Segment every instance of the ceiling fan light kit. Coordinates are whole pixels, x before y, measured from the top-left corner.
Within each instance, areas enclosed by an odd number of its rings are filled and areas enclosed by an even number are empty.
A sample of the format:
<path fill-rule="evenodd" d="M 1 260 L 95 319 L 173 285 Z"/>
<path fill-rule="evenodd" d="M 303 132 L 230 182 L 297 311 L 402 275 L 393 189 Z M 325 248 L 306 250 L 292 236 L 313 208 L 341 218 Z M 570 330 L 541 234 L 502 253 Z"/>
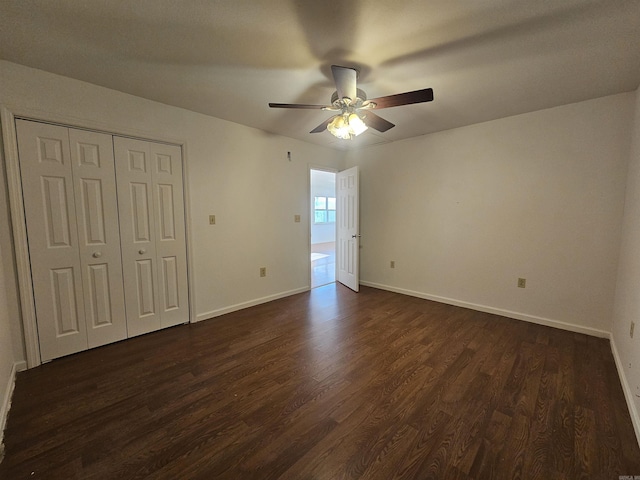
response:
<path fill-rule="evenodd" d="M 331 105 L 327 106 L 318 105 L 269 103 L 270 108 L 319 109 L 339 113 L 328 119 L 309 133 L 319 133 L 327 130 L 333 135 L 341 139 L 351 139 L 361 134 L 370 127 L 380 132 L 385 132 L 396 125 L 371 112 L 365 114 L 360 111 L 385 108 L 432 101 L 434 91 L 430 88 L 367 100 L 365 92 L 356 87 L 357 69 L 333 65 L 331 68 L 336 88 L 331 98 Z"/>
<path fill-rule="evenodd" d="M 354 137 L 359 135 L 368 129 L 367 126 L 357 113 L 345 113 L 333 117 L 333 119 L 327 126 L 327 130 L 333 135 L 341 139 L 351 139 Z"/>

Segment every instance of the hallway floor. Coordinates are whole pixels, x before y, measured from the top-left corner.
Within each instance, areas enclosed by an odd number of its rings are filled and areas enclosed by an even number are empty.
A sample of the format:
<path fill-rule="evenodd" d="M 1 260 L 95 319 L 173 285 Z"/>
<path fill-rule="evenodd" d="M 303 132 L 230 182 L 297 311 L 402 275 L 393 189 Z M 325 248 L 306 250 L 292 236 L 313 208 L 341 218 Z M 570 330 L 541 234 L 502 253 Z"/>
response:
<path fill-rule="evenodd" d="M 336 278 L 335 242 L 326 242 L 326 243 L 311 244 L 311 288 L 313 288 L 335 282 Z"/>

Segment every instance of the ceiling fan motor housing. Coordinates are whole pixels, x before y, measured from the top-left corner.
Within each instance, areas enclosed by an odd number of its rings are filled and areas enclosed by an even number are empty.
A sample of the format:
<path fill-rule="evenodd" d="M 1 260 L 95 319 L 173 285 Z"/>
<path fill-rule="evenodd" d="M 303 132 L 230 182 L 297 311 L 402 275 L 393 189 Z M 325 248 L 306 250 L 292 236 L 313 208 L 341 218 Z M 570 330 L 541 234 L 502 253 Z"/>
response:
<path fill-rule="evenodd" d="M 355 99 L 351 99 L 353 104 L 357 103 L 358 98 L 361 102 L 360 103 L 364 102 L 367 98 L 366 93 L 362 90 L 358 88 L 356 89 L 357 93 L 357 98 Z M 336 91 L 335 90 L 331 97 L 331 104 L 333 105 L 340 106 L 339 103 L 340 100 L 338 96 L 338 92 Z"/>

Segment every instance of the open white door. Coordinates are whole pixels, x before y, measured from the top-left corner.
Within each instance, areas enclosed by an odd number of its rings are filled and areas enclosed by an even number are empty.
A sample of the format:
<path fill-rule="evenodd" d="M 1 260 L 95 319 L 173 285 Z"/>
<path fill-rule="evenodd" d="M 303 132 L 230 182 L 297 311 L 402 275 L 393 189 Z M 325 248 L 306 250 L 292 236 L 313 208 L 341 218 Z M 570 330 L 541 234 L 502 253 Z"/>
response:
<path fill-rule="evenodd" d="M 359 230 L 359 176 L 358 167 L 353 167 L 337 174 L 337 247 L 338 281 L 356 292 L 359 292 L 359 241 L 360 237 Z"/>

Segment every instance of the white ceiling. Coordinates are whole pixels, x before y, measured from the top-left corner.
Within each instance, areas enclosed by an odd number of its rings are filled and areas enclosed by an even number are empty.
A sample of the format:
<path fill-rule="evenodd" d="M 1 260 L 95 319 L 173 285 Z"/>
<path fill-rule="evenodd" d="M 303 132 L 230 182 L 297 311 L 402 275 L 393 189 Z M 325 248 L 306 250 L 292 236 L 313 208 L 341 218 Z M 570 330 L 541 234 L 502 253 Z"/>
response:
<path fill-rule="evenodd" d="M 0 58 L 279 134 L 322 145 L 344 147 L 382 143 L 602 96 L 634 90 L 640 83 L 640 1 L 634 0 L 277 0 L 1 0 L 0 5 Z M 267 102 L 328 104 L 334 88 L 330 73 L 330 64 L 359 67 L 359 85 L 370 98 L 430 87 L 434 90 L 435 102 L 380 110 L 375 112 L 398 126 L 383 134 L 370 130 L 353 141 L 338 140 L 328 133 L 310 134 L 330 113 L 317 110 L 284 110 L 268 108 Z"/>

